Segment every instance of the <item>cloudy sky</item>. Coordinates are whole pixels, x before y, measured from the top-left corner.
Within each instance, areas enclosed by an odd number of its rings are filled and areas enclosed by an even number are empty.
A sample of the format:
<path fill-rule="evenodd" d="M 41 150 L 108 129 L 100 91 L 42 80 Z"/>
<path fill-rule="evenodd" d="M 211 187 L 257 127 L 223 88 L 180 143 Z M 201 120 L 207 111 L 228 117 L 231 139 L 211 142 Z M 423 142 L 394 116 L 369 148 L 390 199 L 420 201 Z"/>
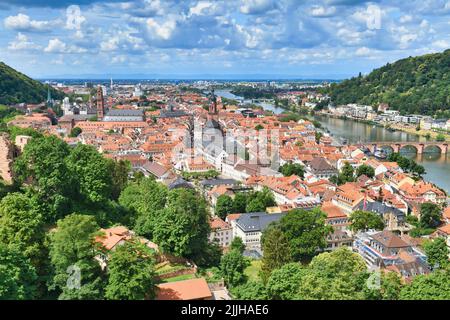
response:
<path fill-rule="evenodd" d="M 201 75 L 253 75 L 257 74 L 325 78 L 347 77 L 361 72 L 365 73 L 386 63 L 405 57 L 440 51 L 450 48 L 450 0 L 380 0 L 376 1 L 350 0 L 187 0 L 183 1 L 167 0 L 104 1 L 86 0 L 0 0 L 0 60 L 34 77 L 95 74 L 104 76 L 142 74 Z"/>

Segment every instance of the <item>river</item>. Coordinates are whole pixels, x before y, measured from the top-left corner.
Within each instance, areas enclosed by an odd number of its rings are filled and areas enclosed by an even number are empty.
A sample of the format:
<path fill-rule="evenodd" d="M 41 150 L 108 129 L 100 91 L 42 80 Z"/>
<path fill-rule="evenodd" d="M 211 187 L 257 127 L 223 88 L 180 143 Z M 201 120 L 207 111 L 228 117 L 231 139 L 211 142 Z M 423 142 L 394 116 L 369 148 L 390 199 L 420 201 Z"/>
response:
<path fill-rule="evenodd" d="M 378 141 L 400 141 L 404 142 L 409 141 L 426 141 L 426 138 L 399 131 L 390 131 L 382 127 L 374 126 L 364 123 L 351 120 L 338 119 L 325 116 L 315 116 L 314 119 L 320 122 L 324 128 L 328 129 L 333 136 L 346 138 L 351 143 Z M 424 166 L 426 170 L 425 179 L 434 183 L 450 194 L 450 154 L 444 155 L 437 152 L 418 155 L 411 149 L 405 148 L 401 153 L 409 158 Z M 251 103 L 251 100 L 245 100 L 241 97 L 233 94 L 228 90 L 217 90 L 216 94 L 223 97 L 240 101 L 246 103 Z M 281 114 L 284 110 L 269 103 L 256 103 L 266 110 L 272 111 L 276 114 Z"/>
<path fill-rule="evenodd" d="M 399 131 L 390 131 L 382 127 L 374 126 L 365 123 L 323 116 L 316 116 L 315 119 L 321 123 L 324 128 L 328 129 L 333 136 L 341 137 L 348 139 L 349 143 L 356 143 L 360 141 L 366 142 L 375 141 L 400 141 L 404 142 L 411 141 L 426 141 L 426 138 Z M 426 170 L 425 179 L 434 183 L 450 194 L 450 154 L 443 155 L 438 152 L 426 153 L 418 155 L 410 149 L 400 152 L 409 158 L 413 159 L 418 163 L 424 166 Z"/>

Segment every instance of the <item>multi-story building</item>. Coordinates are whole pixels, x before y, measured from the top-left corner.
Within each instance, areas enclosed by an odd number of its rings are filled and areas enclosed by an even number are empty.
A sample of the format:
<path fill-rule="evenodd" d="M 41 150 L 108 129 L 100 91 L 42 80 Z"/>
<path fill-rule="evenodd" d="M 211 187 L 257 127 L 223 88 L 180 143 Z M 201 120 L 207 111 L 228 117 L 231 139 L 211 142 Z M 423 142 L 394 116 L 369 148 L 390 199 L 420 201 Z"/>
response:
<path fill-rule="evenodd" d="M 221 247 L 227 247 L 230 245 L 233 238 L 233 230 L 230 224 L 224 221 L 218 217 L 216 217 L 210 220 L 211 233 L 210 231 L 209 241 L 211 242 L 215 242 Z"/>
<path fill-rule="evenodd" d="M 270 223 L 278 221 L 287 213 L 280 213 L 268 214 L 264 212 L 257 212 L 255 213 L 249 213 L 240 215 L 238 219 L 235 220 L 233 231 L 233 237 L 240 237 L 245 245 L 247 250 L 254 250 L 260 253 L 262 252 L 261 243 L 261 237 L 263 232 L 267 227 Z"/>
<path fill-rule="evenodd" d="M 353 245 L 353 250 L 360 254 L 369 268 L 373 270 L 384 269 L 397 272 L 404 278 L 409 279 L 417 275 L 430 273 L 430 269 L 426 261 L 426 256 L 415 247 L 390 231 L 385 230 L 381 232 L 375 231 L 362 232 L 357 234 Z"/>

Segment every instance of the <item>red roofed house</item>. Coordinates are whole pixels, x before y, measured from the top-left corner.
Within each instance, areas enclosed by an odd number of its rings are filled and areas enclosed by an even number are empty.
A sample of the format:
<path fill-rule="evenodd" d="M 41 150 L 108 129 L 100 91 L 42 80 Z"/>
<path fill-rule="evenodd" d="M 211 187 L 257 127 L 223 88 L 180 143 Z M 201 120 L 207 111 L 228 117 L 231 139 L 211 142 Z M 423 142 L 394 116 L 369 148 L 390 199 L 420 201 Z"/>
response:
<path fill-rule="evenodd" d="M 211 229 L 209 240 L 211 242 L 215 241 L 221 247 L 228 247 L 231 243 L 233 237 L 233 233 L 231 225 L 227 222 L 223 221 L 220 217 L 215 217 L 209 221 Z"/>
<path fill-rule="evenodd" d="M 335 205 L 330 202 L 324 202 L 321 208 L 322 211 L 327 214 L 326 223 L 327 225 L 331 225 L 333 228 L 333 232 L 327 236 L 327 246 L 326 250 L 334 250 L 340 247 L 345 246 L 352 247 L 352 236 L 348 231 L 348 227 L 350 224 L 349 218 L 342 209 Z"/>
<path fill-rule="evenodd" d="M 200 278 L 196 279 L 192 279 L 180 281 L 158 284 L 157 287 L 157 295 L 156 300 L 213 300 L 213 294 L 210 289 L 207 282 L 204 278 Z"/>

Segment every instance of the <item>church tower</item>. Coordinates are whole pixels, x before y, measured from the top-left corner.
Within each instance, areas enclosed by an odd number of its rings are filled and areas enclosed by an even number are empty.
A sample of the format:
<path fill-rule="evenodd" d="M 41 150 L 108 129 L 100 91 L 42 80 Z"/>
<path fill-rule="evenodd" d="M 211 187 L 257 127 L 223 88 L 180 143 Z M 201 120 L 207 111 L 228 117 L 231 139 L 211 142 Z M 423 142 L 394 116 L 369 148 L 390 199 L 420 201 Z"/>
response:
<path fill-rule="evenodd" d="M 218 114 L 217 103 L 217 98 L 214 92 L 214 89 L 212 89 L 210 97 L 209 114 L 209 115 L 214 116 Z"/>
<path fill-rule="evenodd" d="M 104 103 L 105 105 L 103 94 L 103 90 L 101 86 L 98 86 L 97 91 L 97 120 L 99 120 L 99 121 L 103 119 L 105 112 L 105 108 Z"/>

